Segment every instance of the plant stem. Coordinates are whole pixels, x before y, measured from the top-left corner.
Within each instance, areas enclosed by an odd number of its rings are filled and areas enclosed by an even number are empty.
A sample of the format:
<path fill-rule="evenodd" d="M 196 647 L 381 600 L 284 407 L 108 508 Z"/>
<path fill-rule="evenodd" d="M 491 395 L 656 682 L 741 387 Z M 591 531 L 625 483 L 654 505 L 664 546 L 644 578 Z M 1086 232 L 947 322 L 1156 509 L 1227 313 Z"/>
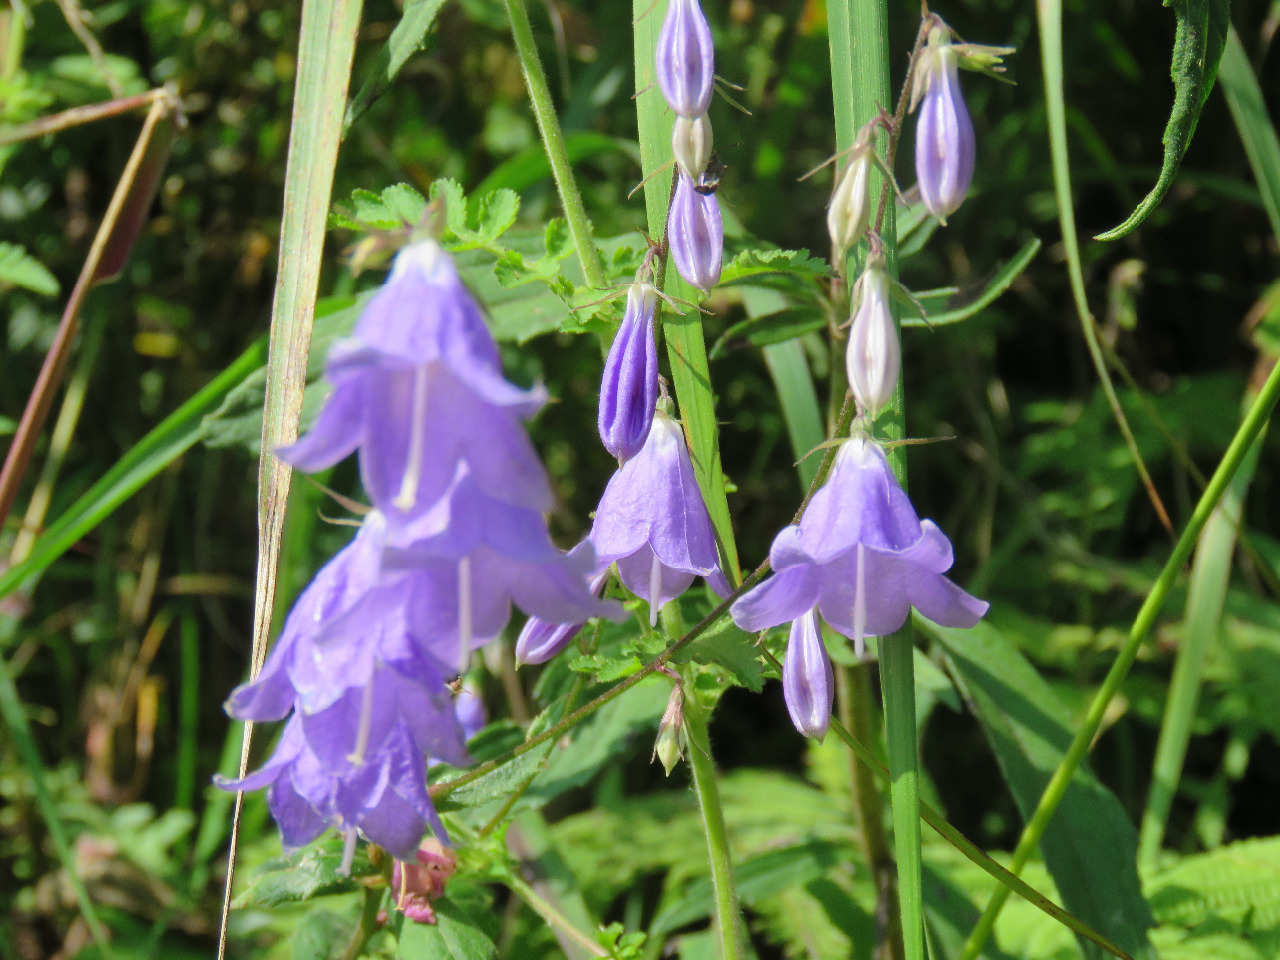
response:
<path fill-rule="evenodd" d="M 1142 644 L 1148 637 L 1174 583 L 1192 552 L 1199 536 L 1262 429 L 1280 396 L 1280 365 L 1275 365 L 1242 422 L 1139 611 L 1118 656 L 1092 701 L 1082 724 L 1023 831 L 1009 867 L 1010 872 L 1018 874 L 1029 860 L 1076 771 L 1097 734 L 1110 703 L 1126 677 Z M 975 959 L 993 930 L 996 918 L 1008 897 L 1009 889 L 1002 887 L 993 895 L 966 945 L 962 960 Z"/>
<path fill-rule="evenodd" d="M 682 671 L 686 689 L 684 713 L 685 729 L 689 739 L 688 756 L 703 821 L 710 861 L 717 926 L 721 947 L 721 960 L 745 960 L 744 932 L 731 869 L 731 859 L 725 821 L 719 795 L 714 762 L 711 755 L 706 713 L 694 688 L 692 671 Z"/>
<path fill-rule="evenodd" d="M 583 932 L 549 902 L 540 896 L 528 883 L 518 876 L 512 875 L 506 879 L 507 885 L 550 925 L 558 929 L 593 956 L 600 957 L 608 957 L 609 953 L 593 938 Z"/>
<path fill-rule="evenodd" d="M 895 849 L 897 853 L 897 876 L 904 956 L 909 960 L 924 960 L 923 906 L 917 738 L 914 697 L 914 647 L 911 628 L 907 627 L 879 640 L 880 679 L 884 705 L 887 748 L 891 778 L 891 797 Z"/>
<path fill-rule="evenodd" d="M 356 960 L 360 957 L 377 927 L 377 918 L 386 888 L 380 887 L 365 889 L 361 914 L 358 924 L 347 946 L 341 955 L 341 960 Z"/>
<path fill-rule="evenodd" d="M 880 791 L 872 768 L 851 757 L 852 794 L 860 830 L 864 857 L 872 873 L 877 894 L 876 909 L 877 939 L 887 945 L 886 957 L 897 960 L 903 956 L 901 916 L 899 911 L 896 872 L 884 825 Z M 873 743 L 877 740 L 869 662 L 841 667 L 837 674 L 840 696 L 840 721 L 860 743 Z"/>
<path fill-rule="evenodd" d="M 593 230 L 574 177 L 563 134 L 537 49 L 525 0 L 505 0 L 517 54 L 521 63 L 535 116 L 562 203 L 566 219 L 586 281 L 592 288 L 603 289 L 607 284 L 607 277 L 592 238 Z"/>

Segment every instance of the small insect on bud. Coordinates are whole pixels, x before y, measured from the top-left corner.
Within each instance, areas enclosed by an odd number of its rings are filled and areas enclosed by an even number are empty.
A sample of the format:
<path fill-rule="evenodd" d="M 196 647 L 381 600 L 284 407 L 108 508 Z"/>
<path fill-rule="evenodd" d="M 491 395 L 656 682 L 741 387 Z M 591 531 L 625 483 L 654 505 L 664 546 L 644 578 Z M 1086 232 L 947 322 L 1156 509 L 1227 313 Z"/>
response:
<path fill-rule="evenodd" d="M 672 109 L 681 116 L 694 119 L 707 112 L 714 88 L 714 48 L 710 27 L 697 0 L 670 0 L 656 47 L 655 59 L 659 86 Z"/>
<path fill-rule="evenodd" d="M 869 144 L 855 146 L 836 185 L 828 211 L 827 219 L 835 261 L 840 262 L 848 250 L 858 243 L 867 233 L 871 220 L 871 202 L 870 173 L 873 162 L 872 150 Z"/>
<path fill-rule="evenodd" d="M 707 116 L 703 114 L 692 120 L 678 115 L 673 126 L 672 139 L 673 154 L 680 167 L 688 177 L 695 181 L 699 181 L 710 160 L 713 147 L 713 137 L 711 125 Z"/>
<path fill-rule="evenodd" d="M 797 730 L 805 736 L 821 740 L 828 730 L 834 696 L 834 675 L 820 632 L 817 609 L 815 608 L 793 621 L 783 666 L 783 692 L 788 711 Z"/>
<path fill-rule="evenodd" d="M 637 280 L 629 289 L 624 317 L 606 360 L 601 387 L 598 414 L 599 435 L 606 449 L 619 460 L 628 460 L 642 448 L 649 433 L 659 392 L 657 356 L 653 330 L 657 293 L 652 283 Z"/>
<path fill-rule="evenodd" d="M 717 198 L 713 193 L 705 194 L 698 191 L 693 180 L 684 173 L 680 173 L 668 217 L 668 239 L 671 255 L 680 274 L 687 283 L 707 292 L 718 283 L 721 272 L 723 249 L 723 226 Z"/>
<path fill-rule="evenodd" d="M 883 257 L 880 253 L 869 258 L 867 266 L 855 287 L 857 306 L 852 321 L 846 357 L 849 382 L 860 407 L 867 415 L 874 416 L 890 402 L 896 389 L 901 361 L 901 352 L 898 334 L 890 307 L 890 282 Z"/>
<path fill-rule="evenodd" d="M 668 777 L 678 761 L 683 758 L 683 692 L 678 684 L 673 689 L 665 711 L 660 721 L 653 757 L 662 763 L 665 772 Z"/>
<path fill-rule="evenodd" d="M 942 223 L 961 205 L 971 185 L 975 159 L 975 137 L 971 119 L 960 90 L 957 52 L 952 48 L 950 29 L 939 23 L 931 32 L 918 61 L 913 96 L 920 109 L 917 127 L 915 164 L 921 198 L 927 210 Z"/>

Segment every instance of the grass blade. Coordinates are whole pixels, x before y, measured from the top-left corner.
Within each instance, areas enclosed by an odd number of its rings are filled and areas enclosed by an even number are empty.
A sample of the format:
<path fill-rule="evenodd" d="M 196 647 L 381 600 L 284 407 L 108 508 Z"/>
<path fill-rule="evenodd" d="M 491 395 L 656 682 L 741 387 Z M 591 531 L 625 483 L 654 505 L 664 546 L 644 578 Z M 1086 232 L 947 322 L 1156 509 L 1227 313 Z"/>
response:
<path fill-rule="evenodd" d="M 1280 140 L 1271 121 L 1260 85 L 1235 29 L 1231 26 L 1219 71 L 1222 88 L 1256 180 L 1274 235 L 1280 239 Z"/>

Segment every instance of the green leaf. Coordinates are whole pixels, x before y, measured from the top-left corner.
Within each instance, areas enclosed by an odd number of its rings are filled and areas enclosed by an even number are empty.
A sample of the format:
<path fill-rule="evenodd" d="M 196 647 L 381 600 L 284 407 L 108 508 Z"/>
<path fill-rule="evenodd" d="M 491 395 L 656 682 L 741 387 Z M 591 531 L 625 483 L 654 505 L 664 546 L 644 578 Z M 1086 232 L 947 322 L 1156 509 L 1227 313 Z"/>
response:
<path fill-rule="evenodd" d="M 715 360 L 728 351 L 749 346 L 758 347 L 782 343 L 825 328 L 826 321 L 817 307 L 789 307 L 760 316 L 752 317 L 734 324 L 725 331 L 715 343 L 709 353 L 709 359 Z"/>
<path fill-rule="evenodd" d="M 1172 183 L 1191 140 L 1202 108 L 1212 88 L 1225 45 L 1229 22 L 1229 0 L 1165 0 L 1165 5 L 1173 7 L 1177 22 L 1171 69 L 1175 95 L 1173 108 L 1163 137 L 1164 153 L 1160 174 L 1154 187 L 1124 223 L 1095 237 L 1100 240 L 1115 240 L 1127 235 L 1146 219 L 1164 197 Z"/>
<path fill-rule="evenodd" d="M 356 888 L 355 879 L 376 875 L 379 871 L 365 856 L 358 856 L 353 863 L 350 877 L 339 872 L 343 857 L 343 844 L 340 837 L 332 835 L 295 853 L 268 861 L 259 869 L 248 887 L 235 898 L 232 905 L 237 909 L 252 905 L 271 907 L 284 903 L 308 901 L 317 897 L 350 892 Z"/>
<path fill-rule="evenodd" d="M 505 800 L 519 789 L 535 774 L 551 752 L 554 745 L 549 743 L 532 749 L 516 758 L 449 792 L 445 798 L 437 801 L 436 805 L 442 811 L 468 807 L 481 806 L 496 800 Z M 446 766 L 441 765 L 441 777 L 446 780 L 453 779 Z"/>
<path fill-rule="evenodd" d="M 494 242 L 514 224 L 519 212 L 520 198 L 515 192 L 507 189 L 502 189 L 481 196 L 477 210 L 477 235 L 489 242 Z"/>
<path fill-rule="evenodd" d="M 521 192 L 552 176 L 552 171 L 545 147 L 537 140 L 495 168 L 479 185 L 476 192 L 483 193 L 502 188 L 506 188 Z M 634 141 L 625 140 L 592 131 L 574 131 L 565 133 L 566 152 L 572 165 L 576 167 L 583 161 L 607 153 L 620 152 L 630 155 L 639 163 L 638 149 Z"/>
<path fill-rule="evenodd" d="M 759 249 L 747 249 L 736 254 L 722 269 L 720 286 L 770 274 L 786 274 L 805 281 L 829 278 L 831 274 L 830 266 L 823 260 L 812 258 L 807 250 Z"/>
<path fill-rule="evenodd" d="M 406 0 L 400 20 L 376 58 L 369 75 L 352 101 L 343 121 L 344 134 L 349 127 L 389 86 L 411 56 L 424 46 L 426 36 L 446 0 Z"/>
<path fill-rule="evenodd" d="M 324 909 L 308 911 L 297 924 L 291 938 L 292 960 L 335 960 L 343 954 L 358 921 L 358 917 L 353 915 L 343 916 Z"/>
<path fill-rule="evenodd" d="M 904 317 L 902 326 L 939 326 L 958 322 L 969 318 L 987 307 L 1006 291 L 1035 257 L 1042 245 L 1038 238 L 1031 238 L 1013 258 L 999 268 L 993 277 L 984 283 L 955 292 L 949 290 L 944 296 L 932 296 L 927 292 L 916 295 L 926 311 L 926 318 Z"/>
<path fill-rule="evenodd" d="M 59 291 L 59 284 L 51 272 L 41 263 L 27 253 L 24 247 L 15 244 L 0 242 L 0 287 L 20 287 L 45 296 L 56 296 Z"/>
<path fill-rule="evenodd" d="M 917 617 L 918 626 L 942 645 L 952 674 L 973 712 L 982 724 L 1016 802 L 1024 817 L 1031 813 L 1072 740 L 1072 718 L 1042 677 L 1014 645 L 986 622 L 969 631 L 942 628 Z M 1138 960 L 1155 956 L 1146 933 L 1155 921 L 1141 891 L 1136 867 L 1137 833 L 1116 797 L 1082 765 L 1073 779 L 1040 844 L 1046 863 L 1068 911 Z M 1101 956 L 1099 948 L 1085 940 L 1080 941 L 1088 957 Z"/>
<path fill-rule="evenodd" d="M 728 670 L 737 684 L 757 693 L 763 689 L 764 679 L 764 667 L 758 652 L 754 635 L 744 632 L 727 617 L 723 617 L 710 628 L 672 658 L 673 663 L 684 663 L 690 661 L 705 664 L 716 664 Z"/>
<path fill-rule="evenodd" d="M 1248 57 L 1234 28 L 1228 30 L 1228 39 L 1221 63 L 1220 76 L 1225 96 L 1256 181 L 1275 237 L 1280 238 L 1280 139 L 1270 118 L 1267 103 Z"/>
<path fill-rule="evenodd" d="M 1193 928 L 1214 918 L 1225 919 L 1254 931 L 1280 930 L 1280 836 L 1263 839 L 1240 841 L 1207 853 L 1189 857 L 1151 877 L 1147 885 L 1151 907 L 1160 922 Z"/>
<path fill-rule="evenodd" d="M 841 846 L 826 840 L 811 840 L 784 849 L 765 852 L 742 862 L 734 871 L 738 894 L 743 904 L 750 905 L 758 900 L 774 896 L 782 891 L 823 877 L 848 855 Z M 693 883 L 674 904 L 656 916 L 650 928 L 651 935 L 667 934 L 710 915 L 713 908 L 713 893 L 710 878 L 701 878 Z"/>
<path fill-rule="evenodd" d="M 397 956 L 398 960 L 489 960 L 497 955 L 496 945 L 468 909 L 446 896 L 434 902 L 433 907 L 436 917 L 435 924 L 423 924 L 405 921 L 400 932 Z"/>

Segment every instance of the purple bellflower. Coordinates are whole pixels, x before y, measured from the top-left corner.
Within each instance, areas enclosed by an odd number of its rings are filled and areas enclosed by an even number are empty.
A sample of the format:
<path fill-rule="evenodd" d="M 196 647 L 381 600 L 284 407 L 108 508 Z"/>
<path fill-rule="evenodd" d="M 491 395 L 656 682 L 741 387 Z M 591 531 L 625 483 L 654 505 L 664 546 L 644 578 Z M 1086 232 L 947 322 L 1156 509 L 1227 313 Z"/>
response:
<path fill-rule="evenodd" d="M 553 503 L 544 470 L 519 420 L 531 417 L 546 401 L 543 389 L 521 390 L 503 379 L 496 347 L 475 302 L 462 283 L 448 255 L 434 241 L 416 242 L 399 253 L 386 284 L 369 302 L 348 340 L 338 342 L 330 352 L 326 375 L 335 388 L 306 437 L 278 452 L 282 458 L 308 473 L 330 466 L 359 449 L 362 482 L 375 506 L 383 512 L 392 528 L 432 506 L 453 480 L 455 464 L 465 458 L 478 482 L 495 498 L 536 510 L 549 510 Z"/>
<path fill-rule="evenodd" d="M 687 283 L 707 292 L 718 283 L 721 273 L 723 249 L 723 225 L 716 194 L 699 192 L 689 175 L 680 172 L 668 217 L 668 239 L 671 255 L 680 274 Z"/>
<path fill-rule="evenodd" d="M 786 527 L 775 538 L 769 555 L 775 574 L 739 598 L 730 609 L 734 620 L 744 631 L 755 632 L 805 616 L 816 607 L 833 629 L 853 640 L 859 656 L 867 636 L 884 636 L 903 626 L 913 606 L 925 617 L 943 626 L 970 628 L 984 615 L 989 605 L 966 593 L 943 575 L 954 563 L 950 541 L 930 520 L 920 521 L 878 445 L 864 438 L 854 438 L 842 446 L 827 484 L 815 494 L 800 523 Z"/>
<path fill-rule="evenodd" d="M 515 657 L 517 665 L 544 663 L 564 649 L 586 624 L 586 620 L 568 623 L 551 622 L 536 616 L 530 616 L 524 625 L 515 643 Z M 607 569 L 592 577 L 589 587 L 594 596 L 599 596 L 603 590 L 609 574 Z M 570 554 L 575 555 L 579 550 L 591 549 L 590 541 L 585 541 Z"/>
<path fill-rule="evenodd" d="M 974 129 L 960 89 L 957 52 L 952 48 L 949 28 L 939 25 L 932 30 L 918 62 L 913 99 L 918 101 L 920 111 L 916 133 L 915 164 L 921 198 L 928 212 L 942 223 L 960 206 L 968 192 L 973 177 L 976 150 Z"/>
<path fill-rule="evenodd" d="M 714 89 L 714 47 L 710 28 L 698 0 L 670 0 L 656 47 L 655 60 L 659 85 L 668 103 L 678 115 L 693 119 L 707 112 Z"/>
<path fill-rule="evenodd" d="M 658 396 L 658 360 L 654 336 L 654 319 L 657 297 L 656 289 L 648 282 L 637 280 L 628 290 L 626 310 L 606 360 L 600 392 L 598 426 L 602 444 L 616 458 L 623 461 L 635 455 L 642 447 L 648 435 Z"/>
<path fill-rule="evenodd" d="M 816 606 L 793 621 L 784 661 L 782 677 L 785 702 L 794 725 L 805 736 L 822 740 L 828 730 L 834 696 L 834 674 L 821 634 Z"/>
<path fill-rule="evenodd" d="M 649 601 L 651 624 L 656 624 L 659 608 L 688 589 L 696 575 L 704 577 L 715 592 L 724 597 L 731 591 L 720 569 L 714 532 L 695 477 L 681 427 L 661 410 L 655 415 L 645 447 L 611 478 L 599 504 L 589 538 L 595 549 L 598 564 L 616 563 L 620 578 L 631 592 Z"/>

